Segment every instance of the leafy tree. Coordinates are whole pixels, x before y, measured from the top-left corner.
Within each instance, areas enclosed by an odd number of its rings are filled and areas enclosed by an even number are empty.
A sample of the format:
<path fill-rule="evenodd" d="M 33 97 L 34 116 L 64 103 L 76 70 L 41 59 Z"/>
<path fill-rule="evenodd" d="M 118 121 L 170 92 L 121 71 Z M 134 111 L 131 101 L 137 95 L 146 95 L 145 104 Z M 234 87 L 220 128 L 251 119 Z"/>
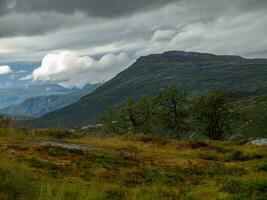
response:
<path fill-rule="evenodd" d="M 121 109 L 117 109 L 117 110 L 111 108 L 109 109 L 102 115 L 100 117 L 101 122 L 104 124 L 104 130 L 107 132 L 117 133 L 124 134 L 122 133 L 132 132 L 136 133 L 138 132 L 147 133 L 151 132 L 151 121 L 153 114 L 153 101 L 148 97 L 143 97 L 142 99 L 137 102 L 135 102 L 130 98 L 128 98 L 127 104 L 123 107 Z"/>
<path fill-rule="evenodd" d="M 188 130 L 189 126 L 187 120 L 189 114 L 187 102 L 187 95 L 185 92 L 179 91 L 177 90 L 176 86 L 170 86 L 170 87 L 160 93 L 155 99 L 157 107 L 157 117 L 163 127 L 164 128 L 172 132 L 179 138 L 180 138 L 180 134 Z"/>
<path fill-rule="evenodd" d="M 217 140 L 221 139 L 224 134 L 228 131 L 230 131 L 232 119 L 233 119 L 233 115 L 232 110 L 228 101 L 228 99 L 225 93 L 219 92 L 218 91 L 210 94 L 201 96 L 194 101 L 193 106 L 194 115 L 197 122 L 199 126 L 201 131 L 211 139 L 216 140 Z"/>
<path fill-rule="evenodd" d="M 134 102 L 130 97 L 128 100 L 127 104 L 124 109 L 126 111 L 126 115 L 128 119 L 131 126 L 131 128 L 135 133 L 138 132 L 147 133 L 151 132 L 151 123 L 153 115 L 154 109 L 154 105 L 152 99 L 148 97 L 143 97 L 142 99 L 137 102 Z"/>

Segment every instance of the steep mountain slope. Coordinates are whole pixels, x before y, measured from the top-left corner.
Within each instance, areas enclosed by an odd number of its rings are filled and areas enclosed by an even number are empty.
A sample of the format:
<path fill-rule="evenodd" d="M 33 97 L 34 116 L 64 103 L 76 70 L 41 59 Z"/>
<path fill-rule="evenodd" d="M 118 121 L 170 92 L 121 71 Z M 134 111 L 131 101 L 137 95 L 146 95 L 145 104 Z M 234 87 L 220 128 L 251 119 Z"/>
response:
<path fill-rule="evenodd" d="M 29 85 L 24 87 L 18 88 L 8 88 L 0 89 L 0 108 L 6 107 L 15 104 L 19 103 L 29 98 L 40 96 L 56 94 L 64 94 L 71 93 L 79 90 L 75 88 L 74 89 L 70 89 L 54 84 L 44 84 L 42 85 Z"/>
<path fill-rule="evenodd" d="M 238 56 L 219 56 L 211 54 L 188 52 L 172 51 L 161 54 L 151 55 L 139 58 L 134 64 L 100 87 L 90 94 L 85 96 L 75 103 L 67 107 L 35 120 L 29 121 L 25 124 L 43 127 L 44 126 L 72 127 L 83 126 L 92 123 L 97 123 L 97 116 L 110 106 L 118 106 L 124 102 L 128 96 L 138 98 L 144 95 L 155 95 L 164 87 L 171 84 L 176 84 L 182 89 L 186 90 L 191 94 L 195 94 L 217 89 L 223 90 L 240 91 L 245 91 L 259 93 L 267 93 L 267 59 L 245 59 Z"/>
<path fill-rule="evenodd" d="M 56 110 L 60 109 L 78 101 L 81 97 L 88 94 L 98 87 L 101 84 L 90 85 L 92 84 L 88 85 L 87 85 L 80 91 L 68 94 L 53 95 L 45 96 L 34 97 L 26 100 L 21 103 L 13 105 L 0 109 L 0 113 L 9 115 L 28 116 L 41 116 Z"/>

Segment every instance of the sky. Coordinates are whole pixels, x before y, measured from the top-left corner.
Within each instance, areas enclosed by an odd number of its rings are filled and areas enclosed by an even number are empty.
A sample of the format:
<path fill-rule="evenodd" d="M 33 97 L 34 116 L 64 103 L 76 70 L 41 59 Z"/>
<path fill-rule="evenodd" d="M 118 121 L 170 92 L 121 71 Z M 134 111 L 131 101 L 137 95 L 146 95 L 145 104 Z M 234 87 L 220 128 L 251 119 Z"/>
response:
<path fill-rule="evenodd" d="M 154 53 L 161 53 L 165 51 L 172 50 L 205 52 L 217 54 L 234 54 L 250 58 L 267 57 L 267 0 L 261 0 L 120 0 L 5 0 L 0 0 L 0 88 L 20 86 L 31 83 L 37 83 L 54 82 L 67 87 L 81 87 L 87 83 L 95 83 L 108 80 L 133 63 L 138 57 Z"/>

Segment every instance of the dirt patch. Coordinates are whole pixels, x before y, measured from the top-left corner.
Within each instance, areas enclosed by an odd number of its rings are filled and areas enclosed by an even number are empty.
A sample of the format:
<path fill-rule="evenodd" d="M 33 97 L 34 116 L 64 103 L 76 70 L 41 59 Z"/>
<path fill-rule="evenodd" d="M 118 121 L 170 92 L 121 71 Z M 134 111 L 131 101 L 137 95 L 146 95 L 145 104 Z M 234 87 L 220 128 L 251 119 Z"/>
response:
<path fill-rule="evenodd" d="M 76 150 L 86 152 L 98 152 L 120 154 L 122 153 L 128 155 L 132 153 L 124 149 L 118 149 L 103 147 L 95 147 L 81 144 L 67 143 L 69 142 L 50 140 L 41 140 L 43 141 L 38 141 L 33 144 L 37 144 L 41 146 L 46 146 L 57 147 L 66 149 L 71 150 Z"/>

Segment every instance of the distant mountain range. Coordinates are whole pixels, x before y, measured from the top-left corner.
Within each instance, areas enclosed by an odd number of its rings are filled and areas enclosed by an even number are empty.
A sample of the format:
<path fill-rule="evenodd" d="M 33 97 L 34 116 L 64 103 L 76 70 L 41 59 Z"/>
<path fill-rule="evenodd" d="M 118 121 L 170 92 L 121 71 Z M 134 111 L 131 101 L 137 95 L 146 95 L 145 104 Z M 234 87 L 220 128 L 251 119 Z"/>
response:
<path fill-rule="evenodd" d="M 263 94 L 267 94 L 267 59 L 247 59 L 237 56 L 231 56 L 217 55 L 202 53 L 175 51 L 171 51 L 160 54 L 154 54 L 139 58 L 135 63 L 112 79 L 101 86 L 91 93 L 81 98 L 78 102 L 54 112 L 48 114 L 40 118 L 24 122 L 24 124 L 39 127 L 81 127 L 89 124 L 98 123 L 97 116 L 111 106 L 119 106 L 125 102 L 126 98 L 130 96 L 137 99 L 145 95 L 154 95 L 159 93 L 161 89 L 171 84 L 176 84 L 180 89 L 188 91 L 189 94 L 194 95 L 207 92 L 214 90 L 223 90 Z"/>
<path fill-rule="evenodd" d="M 0 89 L 0 108 L 6 107 L 15 104 L 19 103 L 25 100 L 33 97 L 50 95 L 55 94 L 66 94 L 76 92 L 80 90 L 76 88 L 71 88 L 71 89 L 55 84 L 38 84 L 36 85 L 29 85 L 24 87 L 12 88 L 8 88 Z"/>
<path fill-rule="evenodd" d="M 41 116 L 56 110 L 60 109 L 78 101 L 81 97 L 88 94 L 99 86 L 101 84 L 94 84 L 96 85 L 88 84 L 82 89 L 77 91 L 76 90 L 71 93 L 65 94 L 57 94 L 45 96 L 40 96 L 27 99 L 20 103 L 13 105 L 0 109 L 0 113 L 3 114 L 9 115 L 24 116 Z"/>

